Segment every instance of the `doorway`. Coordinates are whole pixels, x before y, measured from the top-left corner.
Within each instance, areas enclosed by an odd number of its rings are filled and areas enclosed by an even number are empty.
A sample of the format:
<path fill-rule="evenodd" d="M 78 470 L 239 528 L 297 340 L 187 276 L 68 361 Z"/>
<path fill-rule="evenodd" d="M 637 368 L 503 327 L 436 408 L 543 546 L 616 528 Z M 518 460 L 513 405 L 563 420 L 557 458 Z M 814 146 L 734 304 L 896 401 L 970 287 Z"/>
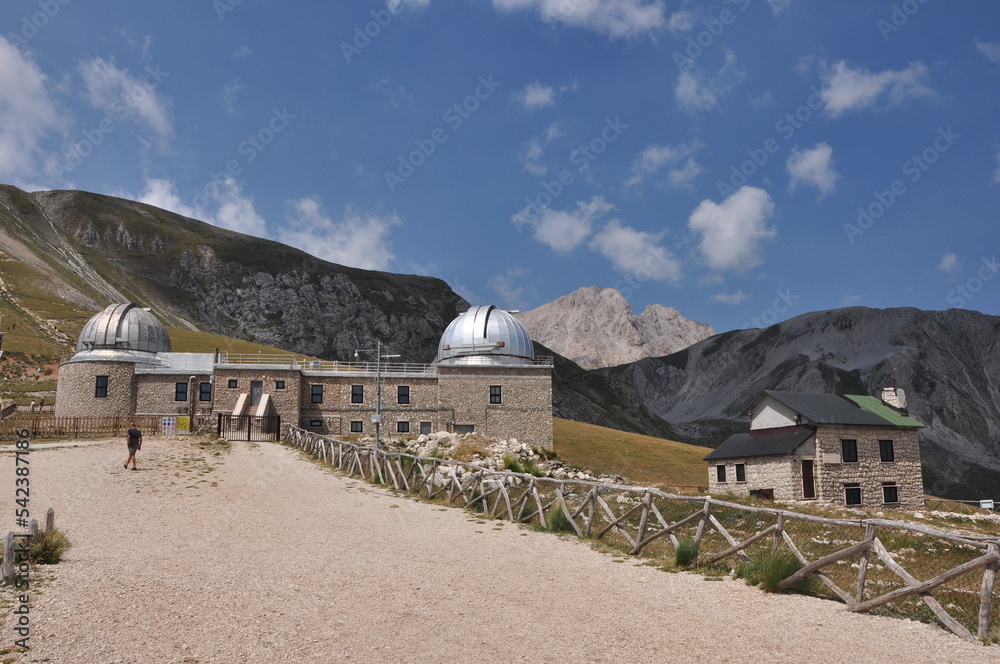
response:
<path fill-rule="evenodd" d="M 255 407 L 259 405 L 263 394 L 263 381 L 251 381 L 250 396 L 250 406 Z"/>
<path fill-rule="evenodd" d="M 802 472 L 803 494 L 803 499 L 815 499 L 814 464 L 813 460 L 802 460 Z"/>

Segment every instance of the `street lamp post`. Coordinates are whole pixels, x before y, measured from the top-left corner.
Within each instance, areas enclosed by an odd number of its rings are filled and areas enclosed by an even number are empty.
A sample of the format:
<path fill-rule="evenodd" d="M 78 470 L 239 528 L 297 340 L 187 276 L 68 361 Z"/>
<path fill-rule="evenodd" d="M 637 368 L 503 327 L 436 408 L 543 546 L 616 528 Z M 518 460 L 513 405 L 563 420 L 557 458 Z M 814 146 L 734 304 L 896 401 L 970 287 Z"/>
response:
<path fill-rule="evenodd" d="M 356 350 L 354 356 L 357 358 L 360 352 L 371 353 L 376 353 L 376 403 L 375 414 L 372 418 L 372 422 L 376 425 L 376 450 L 380 450 L 380 432 L 382 419 L 381 414 L 381 393 L 382 381 L 381 374 L 383 357 L 388 358 L 399 358 L 399 354 L 382 355 L 382 342 L 377 340 L 376 349 L 370 349 Z"/>

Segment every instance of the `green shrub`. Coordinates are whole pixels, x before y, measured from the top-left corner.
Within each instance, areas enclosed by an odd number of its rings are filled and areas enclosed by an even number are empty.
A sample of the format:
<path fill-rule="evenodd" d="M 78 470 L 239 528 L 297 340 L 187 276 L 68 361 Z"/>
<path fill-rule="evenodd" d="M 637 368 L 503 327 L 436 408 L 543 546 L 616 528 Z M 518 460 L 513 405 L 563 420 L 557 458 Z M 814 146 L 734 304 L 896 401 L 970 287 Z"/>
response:
<path fill-rule="evenodd" d="M 71 547 L 71 543 L 66 535 L 57 529 L 46 532 L 39 532 L 35 541 L 29 549 L 29 559 L 35 564 L 55 564 L 59 563 L 64 552 Z"/>
<path fill-rule="evenodd" d="M 773 552 L 770 548 L 758 552 L 742 563 L 736 570 L 736 576 L 745 579 L 749 584 L 761 587 L 764 591 L 769 593 L 786 592 L 806 594 L 814 591 L 815 581 L 812 577 L 808 577 L 785 589 L 778 588 L 780 583 L 801 569 L 804 565 L 790 552 L 785 551 Z"/>
<path fill-rule="evenodd" d="M 547 530 L 554 532 L 575 532 L 568 519 L 564 511 L 562 503 L 553 505 L 547 516 Z"/>
<path fill-rule="evenodd" d="M 679 541 L 675 551 L 675 562 L 678 567 L 688 567 L 694 562 L 697 556 L 697 550 L 693 539 L 688 538 Z"/>
<path fill-rule="evenodd" d="M 523 466 L 519 460 L 514 456 L 510 454 L 505 454 L 503 457 L 503 468 L 506 470 L 517 473 L 524 473 L 525 471 Z"/>

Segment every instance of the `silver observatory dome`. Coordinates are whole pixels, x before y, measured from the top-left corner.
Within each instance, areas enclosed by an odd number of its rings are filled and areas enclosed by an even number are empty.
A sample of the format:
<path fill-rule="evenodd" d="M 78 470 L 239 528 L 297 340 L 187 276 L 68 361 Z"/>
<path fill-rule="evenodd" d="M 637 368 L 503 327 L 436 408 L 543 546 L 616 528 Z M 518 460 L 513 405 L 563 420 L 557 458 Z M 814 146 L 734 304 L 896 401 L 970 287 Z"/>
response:
<path fill-rule="evenodd" d="M 439 343 L 439 350 L 435 363 L 448 366 L 463 365 L 531 365 L 534 361 L 534 346 L 524 325 L 508 312 L 491 305 L 473 307 L 453 320 L 445 330 Z"/>
<path fill-rule="evenodd" d="M 70 361 L 95 361 L 99 360 L 142 361 L 148 360 L 150 354 L 171 352 L 170 342 L 166 329 L 152 314 L 133 303 L 109 305 L 105 310 L 91 318 L 85 325 L 79 336 L 77 344 L 77 353 Z"/>

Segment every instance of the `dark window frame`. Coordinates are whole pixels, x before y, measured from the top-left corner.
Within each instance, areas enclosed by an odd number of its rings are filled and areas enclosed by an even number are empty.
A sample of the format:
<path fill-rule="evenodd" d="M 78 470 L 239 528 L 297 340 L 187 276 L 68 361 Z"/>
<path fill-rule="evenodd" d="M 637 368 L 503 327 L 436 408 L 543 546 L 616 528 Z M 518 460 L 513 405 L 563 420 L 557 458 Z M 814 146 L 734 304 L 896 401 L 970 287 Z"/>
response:
<path fill-rule="evenodd" d="M 110 379 L 108 375 L 97 375 L 95 378 L 95 392 L 94 394 L 95 398 L 107 398 L 108 396 Z"/>
<path fill-rule="evenodd" d="M 890 439 L 880 439 L 879 442 L 880 458 L 882 463 L 895 463 L 894 445 L 894 441 Z"/>
<path fill-rule="evenodd" d="M 322 427 L 323 425 L 323 420 L 321 419 L 311 419 L 310 422 L 309 426 L 312 427 Z"/>
<path fill-rule="evenodd" d="M 353 384 L 351 387 L 351 404 L 364 404 L 364 384 Z"/>
<path fill-rule="evenodd" d="M 738 483 L 746 483 L 746 463 L 740 463 L 735 465 L 735 481 Z"/>
<path fill-rule="evenodd" d="M 238 389 L 238 379 L 228 379 L 228 383 L 227 384 L 229 389 Z"/>
<path fill-rule="evenodd" d="M 397 433 L 410 433 L 410 421 L 397 421 L 397 427 L 396 429 Z"/>
<path fill-rule="evenodd" d="M 324 391 L 324 384 L 311 384 L 311 403 L 315 404 L 319 403 L 319 404 L 323 403 Z"/>
<path fill-rule="evenodd" d="M 350 422 L 350 433 L 364 433 L 364 420 L 356 420 Z"/>
<path fill-rule="evenodd" d="M 200 382 L 199 387 L 199 402 L 212 402 L 212 387 L 213 387 L 211 382 Z"/>
<path fill-rule="evenodd" d="M 286 381 L 284 380 L 276 380 L 275 383 L 275 389 L 278 390 L 282 390 L 286 389 Z"/>
<path fill-rule="evenodd" d="M 845 483 L 844 485 L 845 505 L 851 506 L 856 505 L 863 505 L 863 495 L 860 483 Z M 854 498 L 856 495 L 856 501 Z"/>
<path fill-rule="evenodd" d="M 397 404 L 408 405 L 410 404 L 410 385 L 397 385 Z"/>
<path fill-rule="evenodd" d="M 502 404 L 502 385 L 491 385 L 489 388 L 489 403 L 492 405 L 498 405 Z"/>
<path fill-rule="evenodd" d="M 186 381 L 175 383 L 175 389 L 174 402 L 188 402 L 188 382 Z"/>
<path fill-rule="evenodd" d="M 716 480 L 718 484 L 727 483 L 727 474 L 726 465 L 722 464 L 716 466 Z"/>
<path fill-rule="evenodd" d="M 843 463 L 858 463 L 859 459 L 857 439 L 841 439 L 841 455 Z"/>
<path fill-rule="evenodd" d="M 888 504 L 899 504 L 899 488 L 897 483 L 886 483 L 882 485 L 883 499 L 883 503 Z M 890 493 L 892 498 L 890 501 Z"/>

